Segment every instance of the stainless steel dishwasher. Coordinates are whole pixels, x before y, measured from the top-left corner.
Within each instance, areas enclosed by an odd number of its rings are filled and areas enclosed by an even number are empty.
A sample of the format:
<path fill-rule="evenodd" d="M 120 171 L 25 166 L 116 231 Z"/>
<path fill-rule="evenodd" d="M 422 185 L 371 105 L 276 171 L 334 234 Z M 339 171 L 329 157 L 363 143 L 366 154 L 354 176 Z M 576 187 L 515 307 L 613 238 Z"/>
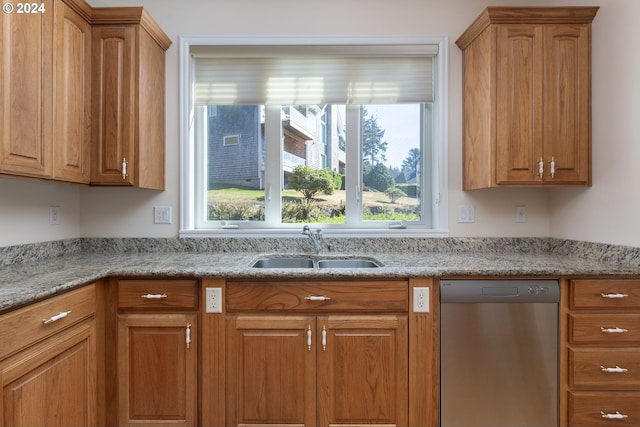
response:
<path fill-rule="evenodd" d="M 557 280 L 440 280 L 441 315 L 440 325 L 441 355 L 441 376 L 440 380 L 441 402 L 441 427 L 529 427 L 547 427 L 558 426 L 558 345 L 559 285 Z"/>

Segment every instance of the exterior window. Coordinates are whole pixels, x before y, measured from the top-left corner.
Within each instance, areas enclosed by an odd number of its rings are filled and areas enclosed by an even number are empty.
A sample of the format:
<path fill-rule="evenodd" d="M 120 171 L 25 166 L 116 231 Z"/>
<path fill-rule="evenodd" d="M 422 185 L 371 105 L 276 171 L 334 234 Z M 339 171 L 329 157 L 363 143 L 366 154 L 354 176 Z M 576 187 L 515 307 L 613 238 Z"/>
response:
<path fill-rule="evenodd" d="M 226 146 L 235 146 L 239 144 L 240 139 L 239 135 L 231 135 L 229 136 L 225 136 L 223 140 L 223 145 Z"/>
<path fill-rule="evenodd" d="M 191 94 L 182 118 L 192 117 L 183 139 L 183 174 L 182 235 L 249 234 L 297 233 L 304 223 L 338 234 L 421 234 L 444 235 L 442 208 L 444 144 L 442 106 L 438 101 L 437 56 L 445 44 L 441 44 L 412 45 L 411 54 L 406 54 L 406 47 L 394 49 L 394 45 L 365 45 L 358 49 L 349 44 L 314 46 L 316 50 L 287 45 L 259 46 L 187 45 L 185 61 L 191 68 L 188 79 L 183 79 L 183 90 Z M 251 52 L 260 52 L 254 61 Z M 282 60 L 283 49 L 289 53 Z"/>

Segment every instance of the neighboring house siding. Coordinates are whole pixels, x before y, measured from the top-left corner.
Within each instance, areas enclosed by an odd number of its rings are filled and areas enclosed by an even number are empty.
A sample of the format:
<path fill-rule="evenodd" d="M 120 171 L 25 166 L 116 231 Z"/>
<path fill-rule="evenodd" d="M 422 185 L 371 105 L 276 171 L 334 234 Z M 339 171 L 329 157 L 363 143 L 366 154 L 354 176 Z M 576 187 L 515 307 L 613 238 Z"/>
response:
<path fill-rule="evenodd" d="M 260 112 L 259 106 L 226 106 L 218 108 L 211 105 L 209 117 L 209 150 L 208 155 L 209 165 L 209 182 L 213 184 L 221 184 L 238 185 L 253 188 L 262 188 L 261 170 L 262 142 Z M 239 135 L 239 141 L 238 145 L 224 146 L 224 136 Z"/>

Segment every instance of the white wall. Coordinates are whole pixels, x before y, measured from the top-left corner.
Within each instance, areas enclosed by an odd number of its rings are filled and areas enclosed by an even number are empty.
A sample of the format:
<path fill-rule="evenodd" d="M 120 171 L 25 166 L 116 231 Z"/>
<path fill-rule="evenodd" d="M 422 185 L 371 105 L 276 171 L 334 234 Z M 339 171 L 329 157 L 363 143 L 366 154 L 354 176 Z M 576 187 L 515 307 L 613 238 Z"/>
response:
<path fill-rule="evenodd" d="M 301 2 L 297 0 L 229 0 L 91 0 L 93 6 L 118 6 L 141 5 L 148 9 L 174 43 L 167 53 L 167 191 L 161 192 L 124 188 L 81 188 L 62 186 L 56 192 L 64 211 L 76 211 L 68 220 L 75 222 L 66 232 L 66 236 L 107 237 L 175 237 L 178 233 L 179 182 L 178 35 L 185 34 L 308 36 L 315 35 L 401 35 L 446 34 L 449 38 L 449 223 L 452 236 L 550 236 L 640 246 L 640 229 L 633 217 L 633 212 L 640 212 L 640 189 L 632 162 L 639 158 L 638 129 L 638 108 L 632 103 L 640 92 L 635 76 L 640 75 L 640 61 L 635 53 L 640 37 L 636 32 L 634 17 L 640 16 L 640 3 L 636 0 L 530 0 L 525 3 L 521 0 L 490 1 L 486 0 L 330 0 L 319 3 Z M 497 189 L 461 192 L 461 54 L 454 41 L 487 5 L 601 5 L 593 25 L 593 189 Z M 56 185 L 29 183 L 33 195 L 18 195 L 26 184 L 0 179 L 0 246 L 52 239 L 48 222 L 35 221 L 30 211 L 41 204 L 39 198 Z M 172 205 L 174 217 L 172 225 L 153 225 L 152 208 L 158 205 Z M 476 210 L 476 222 L 472 224 L 457 224 L 456 219 L 458 205 L 474 205 Z M 516 205 L 527 205 L 529 222 L 520 225 L 514 222 Z M 71 202 L 79 194 L 79 206 Z"/>

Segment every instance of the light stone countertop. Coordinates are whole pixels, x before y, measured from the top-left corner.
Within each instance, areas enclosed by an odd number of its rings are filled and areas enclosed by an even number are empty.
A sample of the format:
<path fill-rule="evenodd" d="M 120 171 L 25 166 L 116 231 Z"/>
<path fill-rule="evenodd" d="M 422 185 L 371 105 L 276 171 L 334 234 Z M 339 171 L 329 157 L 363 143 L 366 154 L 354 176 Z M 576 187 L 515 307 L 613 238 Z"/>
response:
<path fill-rule="evenodd" d="M 285 269 L 259 269 L 250 267 L 253 262 L 263 256 L 302 255 L 314 257 L 305 241 L 281 242 L 274 246 L 273 242 L 224 242 L 223 246 L 214 246 L 209 242 L 184 242 L 177 239 L 160 240 L 154 239 L 83 239 L 51 245 L 45 250 L 40 247 L 15 247 L 0 253 L 0 260 L 5 259 L 5 266 L 0 261 L 0 312 L 4 312 L 108 276 L 149 277 L 190 277 L 311 279 L 336 278 L 393 278 L 469 276 L 623 276 L 640 275 L 640 249 L 549 239 L 449 239 L 430 241 L 398 240 L 386 241 L 382 239 L 372 246 L 370 241 L 335 242 L 333 251 L 322 254 L 322 258 L 347 258 L 351 257 L 373 259 L 381 264 L 381 268 L 350 269 L 346 268 L 328 269 L 303 268 Z M 9 257 L 15 261 L 8 263 Z"/>

